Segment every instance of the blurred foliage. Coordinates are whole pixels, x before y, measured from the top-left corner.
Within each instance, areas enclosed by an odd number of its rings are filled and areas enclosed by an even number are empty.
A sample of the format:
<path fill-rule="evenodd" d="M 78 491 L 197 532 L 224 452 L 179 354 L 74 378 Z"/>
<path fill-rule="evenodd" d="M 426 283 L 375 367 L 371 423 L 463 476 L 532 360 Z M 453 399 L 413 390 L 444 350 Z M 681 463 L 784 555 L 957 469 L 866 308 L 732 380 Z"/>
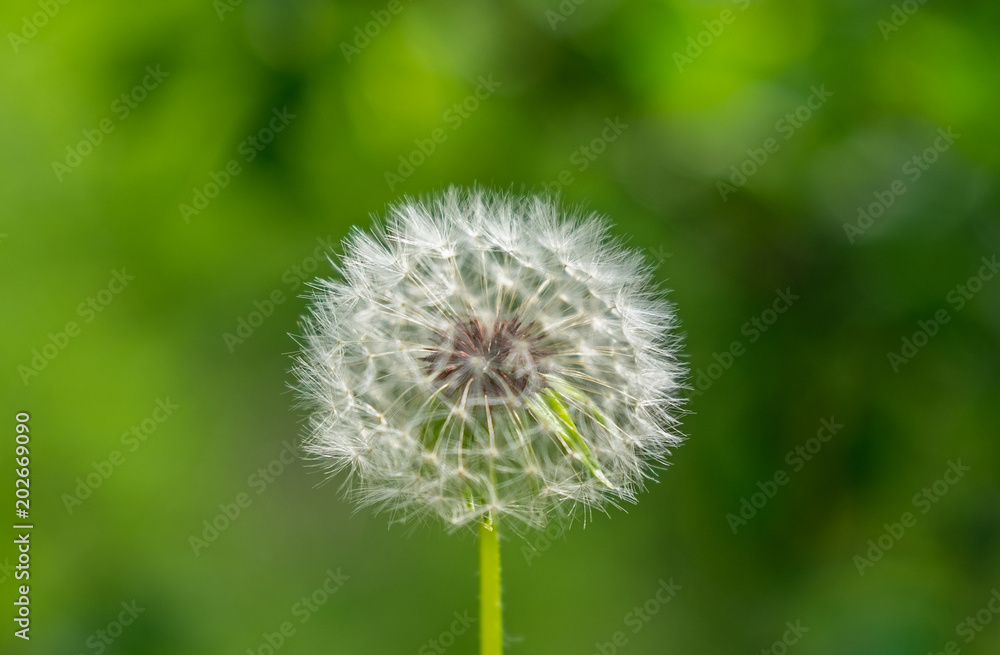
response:
<path fill-rule="evenodd" d="M 559 535 L 505 540 L 506 617 L 512 653 L 592 653 L 622 630 L 627 653 L 757 653 L 782 637 L 787 620 L 810 629 L 789 651 L 809 654 L 939 652 L 953 639 L 964 653 L 996 653 L 1000 639 L 996 621 L 966 643 L 959 623 L 983 610 L 1000 582 L 1000 408 L 1000 280 L 968 283 L 1000 249 L 997 4 L 993 2 L 622 2 L 594 0 L 333 3 L 320 0 L 210 0 L 149 3 L 14 0 L 0 7 L 5 42 L 0 55 L 0 247 L 4 420 L 10 435 L 15 411 L 30 411 L 33 440 L 33 652 L 99 653 L 95 636 L 133 599 L 146 610 L 106 650 L 119 653 L 266 653 L 264 636 L 294 622 L 281 653 L 424 653 L 476 599 L 474 539 L 426 527 L 385 529 L 386 520 L 353 511 L 317 469 L 279 459 L 303 427 L 286 384 L 306 279 L 331 273 L 322 250 L 400 196 L 476 182 L 518 192 L 560 188 L 564 200 L 609 215 L 632 244 L 648 250 L 679 309 L 693 376 L 720 374 L 690 401 L 684 427 L 690 438 L 637 506 Z M 861 576 L 857 561 L 906 511 L 916 522 Z M 832 417 L 844 426 L 797 472 L 786 458 Z M 191 540 L 243 493 L 251 504 L 195 556 Z M 780 469 L 789 479 L 734 535 L 730 520 Z M 351 578 L 302 623 L 295 604 L 321 586 L 331 570 Z M 117 449 L 125 460 L 77 507 L 65 499 Z M 800 297 L 764 333 L 742 327 L 773 305 L 777 288 Z M 647 622 L 629 614 L 671 579 L 683 589 Z M 943 308 L 948 318 L 904 364 L 889 359 Z M 959 459 L 972 469 L 939 497 L 931 486 Z M 5 607 L 14 594 L 9 544 L 0 579 Z M 179 406 L 163 423 L 149 423 L 160 398 Z M 101 292 L 121 269 L 134 278 L 118 293 Z M 475 652 L 475 633 L 460 636 L 450 652 Z M 936 499 L 925 514 L 914 498 L 926 487 Z M 146 437 L 131 452 L 125 442 L 133 425 Z M 932 153 L 939 129 L 960 136 Z M 12 489 L 11 460 L 4 456 L 2 488 Z M 958 285 L 981 288 L 958 306 Z M 858 234 L 859 208 L 877 215 Z M 15 653 L 9 622 L 0 649 Z M 606 120 L 628 125 L 610 140 Z M 805 110 L 816 89 L 832 94 Z M 79 331 L 57 346 L 71 320 Z"/>

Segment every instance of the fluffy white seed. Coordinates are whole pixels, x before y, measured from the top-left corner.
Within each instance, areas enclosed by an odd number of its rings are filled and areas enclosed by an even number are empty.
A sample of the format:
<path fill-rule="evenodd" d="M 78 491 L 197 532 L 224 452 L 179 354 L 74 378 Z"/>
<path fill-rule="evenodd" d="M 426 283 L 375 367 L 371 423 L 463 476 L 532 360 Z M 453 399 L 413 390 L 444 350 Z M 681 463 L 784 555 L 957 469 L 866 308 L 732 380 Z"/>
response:
<path fill-rule="evenodd" d="M 651 280 L 650 270 L 639 253 L 621 247 L 600 217 L 568 216 L 548 197 L 511 197 L 484 191 L 452 189 L 427 202 L 405 201 L 369 232 L 356 231 L 345 240 L 345 253 L 336 266 L 342 279 L 318 281 L 295 369 L 299 389 L 312 411 L 306 449 L 335 472 L 347 471 L 354 498 L 403 520 L 436 516 L 453 528 L 495 519 L 513 527 L 542 526 L 553 516 L 564 518 L 634 498 L 642 483 L 680 440 L 676 429 L 682 368 L 676 357 L 675 314 Z"/>

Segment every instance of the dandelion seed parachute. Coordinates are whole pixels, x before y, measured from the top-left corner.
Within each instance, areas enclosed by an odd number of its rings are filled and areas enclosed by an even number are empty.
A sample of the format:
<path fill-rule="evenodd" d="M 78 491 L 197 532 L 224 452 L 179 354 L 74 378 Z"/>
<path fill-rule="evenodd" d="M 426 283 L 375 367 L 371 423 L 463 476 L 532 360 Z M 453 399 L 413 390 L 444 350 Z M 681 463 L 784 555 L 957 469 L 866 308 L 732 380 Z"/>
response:
<path fill-rule="evenodd" d="M 399 203 L 371 232 L 356 230 L 345 240 L 345 253 L 336 265 L 342 279 L 318 281 L 295 369 L 300 393 L 312 411 L 306 449 L 335 473 L 346 470 L 354 498 L 403 520 L 437 517 L 454 528 L 494 519 L 516 528 L 544 526 L 548 520 L 635 499 L 635 495 L 680 438 L 676 430 L 683 366 L 678 362 L 674 312 L 653 283 L 645 258 L 616 241 L 601 218 L 565 215 L 551 197 L 513 197 L 478 189 L 450 189 L 435 199 Z"/>

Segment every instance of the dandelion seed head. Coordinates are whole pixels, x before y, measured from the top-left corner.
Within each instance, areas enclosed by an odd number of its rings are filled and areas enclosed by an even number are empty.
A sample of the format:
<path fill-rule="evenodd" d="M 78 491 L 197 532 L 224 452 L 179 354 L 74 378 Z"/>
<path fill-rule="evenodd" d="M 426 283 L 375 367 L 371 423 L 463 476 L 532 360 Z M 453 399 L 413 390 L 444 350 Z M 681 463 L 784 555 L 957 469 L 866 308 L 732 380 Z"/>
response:
<path fill-rule="evenodd" d="M 677 429 L 683 368 L 677 358 L 678 341 L 674 311 L 653 282 L 645 259 L 610 236 L 607 222 L 596 216 L 567 215 L 551 197 L 513 197 L 481 190 L 450 189 L 434 199 L 399 203 L 369 232 L 356 230 L 344 241 L 345 252 L 336 264 L 340 278 L 317 282 L 296 365 L 297 388 L 312 412 L 306 450 L 335 473 L 346 471 L 355 500 L 388 512 L 398 521 L 435 517 L 452 529 L 494 519 L 518 527 L 541 527 L 554 517 L 564 518 L 635 500 L 635 496 L 680 439 Z"/>

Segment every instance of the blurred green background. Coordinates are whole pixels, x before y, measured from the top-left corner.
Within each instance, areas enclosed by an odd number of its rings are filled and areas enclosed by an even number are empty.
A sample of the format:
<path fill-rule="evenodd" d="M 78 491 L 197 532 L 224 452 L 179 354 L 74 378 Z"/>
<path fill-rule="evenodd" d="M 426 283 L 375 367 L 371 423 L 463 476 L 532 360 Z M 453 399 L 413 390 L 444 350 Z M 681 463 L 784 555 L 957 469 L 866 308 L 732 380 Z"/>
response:
<path fill-rule="evenodd" d="M 692 373 L 686 443 L 637 506 L 557 534 L 504 541 L 506 618 L 511 653 L 940 653 L 998 653 L 1000 585 L 1000 281 L 986 264 L 1000 252 L 997 3 L 993 2 L 620 2 L 593 0 L 335 3 L 319 0 L 137 2 L 14 0 L 0 8 L 0 198 L 4 450 L 0 481 L 12 518 L 14 413 L 29 411 L 32 440 L 32 641 L 15 640 L 9 618 L 0 639 L 3 653 L 269 653 L 268 638 L 284 653 L 473 653 L 476 626 L 461 634 L 453 613 L 476 612 L 475 540 L 431 527 L 387 529 L 385 519 L 351 511 L 334 483 L 290 456 L 304 421 L 286 385 L 305 280 L 331 273 L 325 250 L 396 198 L 474 182 L 517 192 L 549 191 L 611 217 L 633 246 L 645 249 L 679 309 Z M 14 545 L 0 548 L 2 615 L 12 616 Z M 655 600 L 661 580 L 681 587 L 666 606 Z M 778 291 L 797 297 L 783 313 L 772 312 Z M 126 627 L 117 623 L 132 601 L 142 612 Z M 825 418 L 843 427 L 814 439 Z"/>

